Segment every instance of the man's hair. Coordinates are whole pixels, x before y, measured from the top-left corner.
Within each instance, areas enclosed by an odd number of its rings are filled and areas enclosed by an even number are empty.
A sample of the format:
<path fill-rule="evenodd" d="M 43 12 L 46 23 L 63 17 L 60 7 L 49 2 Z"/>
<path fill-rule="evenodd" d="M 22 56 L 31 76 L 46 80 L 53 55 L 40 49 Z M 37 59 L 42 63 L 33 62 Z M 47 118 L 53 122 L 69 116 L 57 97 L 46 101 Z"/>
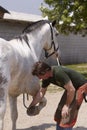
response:
<path fill-rule="evenodd" d="M 40 75 L 44 75 L 46 72 L 51 70 L 51 66 L 50 66 L 47 64 L 43 62 L 39 61 L 40 62 L 36 62 L 33 67 L 32 72 L 33 75 L 38 75 L 36 76 Z"/>

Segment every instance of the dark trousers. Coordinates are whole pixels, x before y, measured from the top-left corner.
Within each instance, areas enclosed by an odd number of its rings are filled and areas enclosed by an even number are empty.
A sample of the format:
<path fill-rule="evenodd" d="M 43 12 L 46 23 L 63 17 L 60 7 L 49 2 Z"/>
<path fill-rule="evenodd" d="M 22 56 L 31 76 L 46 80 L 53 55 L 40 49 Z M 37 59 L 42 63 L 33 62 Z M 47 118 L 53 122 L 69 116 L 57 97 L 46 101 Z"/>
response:
<path fill-rule="evenodd" d="M 67 91 L 64 92 L 60 101 L 56 110 L 55 114 L 54 119 L 60 127 L 66 128 L 73 127 L 75 125 L 77 118 L 79 109 L 81 105 L 84 98 L 83 95 L 83 93 L 86 93 L 87 95 L 87 83 L 86 83 L 80 87 L 79 88 L 76 92 L 75 96 L 69 108 L 69 114 L 66 118 L 62 118 L 61 113 L 63 107 L 66 102 L 67 95 Z"/>
<path fill-rule="evenodd" d="M 56 130 L 72 130 L 72 127 L 66 128 L 60 127 L 57 123 L 56 128 Z"/>

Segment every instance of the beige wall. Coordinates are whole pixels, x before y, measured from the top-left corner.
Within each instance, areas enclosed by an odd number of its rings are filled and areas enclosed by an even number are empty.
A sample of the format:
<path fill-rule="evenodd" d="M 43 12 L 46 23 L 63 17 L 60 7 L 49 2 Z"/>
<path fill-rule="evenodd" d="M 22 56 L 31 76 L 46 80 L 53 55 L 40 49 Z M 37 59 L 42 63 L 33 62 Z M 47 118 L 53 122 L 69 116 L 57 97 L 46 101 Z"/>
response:
<path fill-rule="evenodd" d="M 15 37 L 13 36 L 17 36 L 21 34 L 23 29 L 26 27 L 27 23 L 22 23 L 14 21 L 14 22 L 5 21 L 1 20 L 0 23 L 0 37 L 5 38 L 3 39 L 9 40 L 13 38 Z"/>

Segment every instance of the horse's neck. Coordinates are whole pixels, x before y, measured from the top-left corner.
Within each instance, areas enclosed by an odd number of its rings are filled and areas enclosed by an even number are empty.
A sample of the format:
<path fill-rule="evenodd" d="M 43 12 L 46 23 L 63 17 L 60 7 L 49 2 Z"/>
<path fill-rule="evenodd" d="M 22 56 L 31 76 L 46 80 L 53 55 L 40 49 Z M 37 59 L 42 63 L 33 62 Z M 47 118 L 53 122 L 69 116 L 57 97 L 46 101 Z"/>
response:
<path fill-rule="evenodd" d="M 49 32 L 49 29 L 48 31 L 46 26 L 44 27 L 38 31 L 38 30 L 29 35 L 29 43 L 31 50 L 31 52 L 35 60 L 38 61 L 40 59 L 42 52 L 43 49 L 45 45 L 47 40 L 48 40 L 49 34 L 48 36 Z"/>
<path fill-rule="evenodd" d="M 27 41 L 29 45 L 27 47 L 27 44 L 25 40 L 23 38 L 22 40 L 24 41 L 22 41 L 19 39 L 14 39 L 8 42 L 10 43 L 10 44 L 22 54 L 23 52 L 21 51 L 23 51 L 28 54 L 30 54 L 35 62 L 39 60 L 41 56 L 42 52 L 42 51 L 44 47 L 47 42 L 47 40 L 48 42 L 50 38 L 49 37 L 50 35 L 49 34 L 50 32 L 49 25 L 47 24 L 45 25 L 41 28 L 39 28 L 32 32 L 28 34 L 27 35 L 28 41 Z"/>

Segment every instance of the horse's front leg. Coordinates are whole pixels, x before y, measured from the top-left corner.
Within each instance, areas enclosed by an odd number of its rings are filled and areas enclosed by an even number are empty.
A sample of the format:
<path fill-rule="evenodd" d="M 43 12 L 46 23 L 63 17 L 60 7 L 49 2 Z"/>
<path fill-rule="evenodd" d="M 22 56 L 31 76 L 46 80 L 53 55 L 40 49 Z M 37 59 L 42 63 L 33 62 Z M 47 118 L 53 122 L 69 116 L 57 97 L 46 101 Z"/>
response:
<path fill-rule="evenodd" d="M 34 116 L 38 114 L 39 114 L 43 107 L 44 108 L 45 107 L 47 103 L 47 100 L 44 96 L 42 99 L 38 104 L 39 105 L 29 107 L 27 110 L 27 114 L 30 116 Z"/>
<path fill-rule="evenodd" d="M 7 90 L 4 88 L 8 88 L 5 86 L 0 86 L 0 130 L 3 130 L 4 118 L 5 113 L 6 109 L 6 105 L 7 97 Z"/>
<path fill-rule="evenodd" d="M 12 126 L 12 130 L 16 130 L 16 122 L 18 117 L 17 104 L 17 97 L 15 97 L 9 96 L 9 99 L 11 112 Z"/>

